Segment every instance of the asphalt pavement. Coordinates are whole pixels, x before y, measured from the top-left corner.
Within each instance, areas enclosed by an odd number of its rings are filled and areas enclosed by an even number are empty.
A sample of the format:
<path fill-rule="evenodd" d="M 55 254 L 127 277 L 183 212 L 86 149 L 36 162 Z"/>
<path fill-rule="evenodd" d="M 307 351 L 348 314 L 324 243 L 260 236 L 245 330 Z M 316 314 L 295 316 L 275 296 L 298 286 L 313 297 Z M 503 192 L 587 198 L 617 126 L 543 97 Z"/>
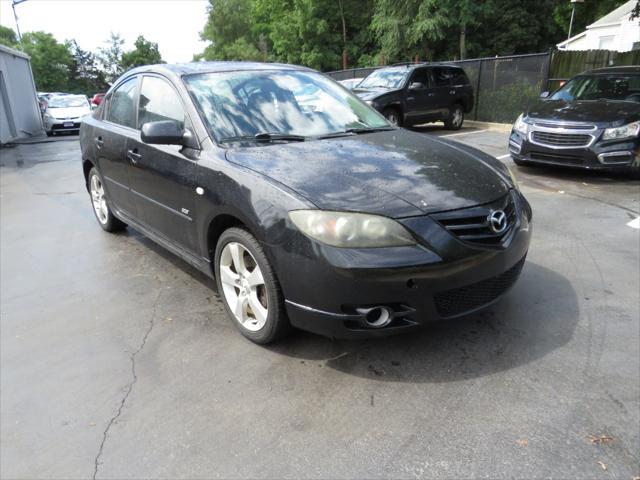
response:
<path fill-rule="evenodd" d="M 640 182 L 623 176 L 542 168 L 516 167 L 506 155 L 507 133 L 470 128 L 454 133 L 428 126 L 420 131 L 473 145 L 499 158 L 513 168 L 534 211 L 534 238 L 520 281 L 504 299 L 480 314 L 429 326 L 418 334 L 366 341 L 335 341 L 300 332 L 273 347 L 259 347 L 242 338 L 226 317 L 212 281 L 131 229 L 115 236 L 98 228 L 83 182 L 77 136 L 0 150 L 0 476 L 4 478 L 564 478 L 630 479 L 640 475 L 640 230 L 632 227 L 640 213 Z"/>

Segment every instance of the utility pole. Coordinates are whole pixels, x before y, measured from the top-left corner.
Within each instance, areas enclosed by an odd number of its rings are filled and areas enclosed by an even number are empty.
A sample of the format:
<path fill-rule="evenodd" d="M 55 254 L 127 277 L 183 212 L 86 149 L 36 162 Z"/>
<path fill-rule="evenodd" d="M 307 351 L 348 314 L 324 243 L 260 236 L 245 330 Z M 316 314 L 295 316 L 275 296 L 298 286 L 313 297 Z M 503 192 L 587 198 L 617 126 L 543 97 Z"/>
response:
<path fill-rule="evenodd" d="M 17 5 L 26 1 L 27 0 L 13 0 L 12 3 L 12 7 L 15 21 L 16 25 L 17 34 L 20 44 L 22 44 L 22 38 L 18 22 L 18 17 L 16 13 L 16 5 Z"/>
<path fill-rule="evenodd" d="M 576 7 L 577 2 L 578 3 L 584 3 L 584 0 L 570 0 L 572 5 L 572 12 L 570 22 L 568 35 L 567 39 L 571 38 L 572 27 L 573 25 Z"/>

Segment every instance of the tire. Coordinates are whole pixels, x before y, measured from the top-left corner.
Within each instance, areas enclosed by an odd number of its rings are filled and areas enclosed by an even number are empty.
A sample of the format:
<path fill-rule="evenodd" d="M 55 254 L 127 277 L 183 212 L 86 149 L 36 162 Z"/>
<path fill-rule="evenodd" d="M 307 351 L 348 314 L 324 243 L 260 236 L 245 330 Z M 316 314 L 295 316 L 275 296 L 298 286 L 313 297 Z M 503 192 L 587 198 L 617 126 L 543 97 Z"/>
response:
<path fill-rule="evenodd" d="M 393 108 L 387 108 L 383 110 L 384 117 L 393 125 L 398 127 L 402 126 L 402 117 L 400 113 L 397 109 Z"/>
<path fill-rule="evenodd" d="M 265 345 L 284 337 L 291 329 L 286 313 L 282 291 L 276 276 L 261 246 L 254 236 L 243 228 L 233 227 L 223 232 L 218 241 L 215 253 L 215 275 L 218 292 L 227 313 L 242 335 L 257 344 Z"/>
<path fill-rule="evenodd" d="M 94 166 L 90 171 L 88 177 L 88 188 L 94 213 L 98 222 L 102 229 L 108 232 L 115 232 L 123 230 L 127 225 L 123 222 L 114 216 L 109 205 L 109 201 L 104 188 L 103 180 L 97 169 Z"/>
<path fill-rule="evenodd" d="M 448 118 L 445 121 L 445 128 L 449 130 L 458 130 L 463 127 L 464 119 L 464 110 L 461 104 L 455 103 L 450 109 Z"/>

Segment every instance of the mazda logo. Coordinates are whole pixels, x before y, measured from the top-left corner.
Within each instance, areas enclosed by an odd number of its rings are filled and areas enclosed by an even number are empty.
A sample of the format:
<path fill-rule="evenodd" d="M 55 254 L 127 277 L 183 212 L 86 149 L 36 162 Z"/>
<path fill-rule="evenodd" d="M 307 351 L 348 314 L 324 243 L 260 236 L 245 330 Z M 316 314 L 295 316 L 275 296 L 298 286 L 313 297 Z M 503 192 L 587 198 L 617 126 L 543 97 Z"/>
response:
<path fill-rule="evenodd" d="M 507 216 L 505 212 L 501 210 L 495 210 L 490 213 L 488 217 L 489 226 L 493 232 L 498 233 L 503 233 L 507 229 L 508 225 Z"/>

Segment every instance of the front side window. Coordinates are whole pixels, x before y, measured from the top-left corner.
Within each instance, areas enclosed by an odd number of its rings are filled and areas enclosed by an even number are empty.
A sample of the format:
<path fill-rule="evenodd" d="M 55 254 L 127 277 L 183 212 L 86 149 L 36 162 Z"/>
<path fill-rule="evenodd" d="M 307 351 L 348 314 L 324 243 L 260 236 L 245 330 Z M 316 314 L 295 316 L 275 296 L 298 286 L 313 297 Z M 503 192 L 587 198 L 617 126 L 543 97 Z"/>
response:
<path fill-rule="evenodd" d="M 412 75 L 411 79 L 411 83 L 415 83 L 417 82 L 421 83 L 424 87 L 428 87 L 429 85 L 428 70 L 426 69 L 416 69 Z"/>
<path fill-rule="evenodd" d="M 398 67 L 396 68 L 385 68 L 374 71 L 368 76 L 358 85 L 358 89 L 375 88 L 400 89 L 404 85 L 408 71 L 406 67 Z"/>
<path fill-rule="evenodd" d="M 343 132 L 352 128 L 382 128 L 390 126 L 383 117 L 352 94 L 325 76 L 314 72 L 276 70 L 272 71 L 242 71 L 196 74 L 185 77 L 186 84 L 208 127 L 218 141 L 239 137 L 250 137 L 262 133 L 292 135 L 307 137 L 320 136 Z"/>
<path fill-rule="evenodd" d="M 131 128 L 135 128 L 135 96 L 136 92 L 137 78 L 134 77 L 126 81 L 118 87 L 111 96 L 107 120 L 120 125 L 126 126 Z"/>
<path fill-rule="evenodd" d="M 575 77 L 569 81 L 552 95 L 549 99 L 554 100 L 574 101 L 579 100 L 608 100 L 631 101 L 637 102 L 640 94 L 640 75 L 600 74 L 602 75 L 584 75 Z"/>
<path fill-rule="evenodd" d="M 160 78 L 149 76 L 145 76 L 142 81 L 139 99 L 138 125 L 139 130 L 146 122 L 165 121 L 169 120 L 177 123 L 180 128 L 184 128 L 185 115 L 182 103 L 177 94 L 170 84 Z"/>

